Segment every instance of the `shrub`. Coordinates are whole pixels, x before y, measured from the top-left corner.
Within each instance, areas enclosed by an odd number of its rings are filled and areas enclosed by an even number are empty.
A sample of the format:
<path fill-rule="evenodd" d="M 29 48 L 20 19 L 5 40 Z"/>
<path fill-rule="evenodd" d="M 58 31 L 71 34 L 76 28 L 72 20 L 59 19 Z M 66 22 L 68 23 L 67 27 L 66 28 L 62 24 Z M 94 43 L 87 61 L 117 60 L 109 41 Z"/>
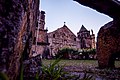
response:
<path fill-rule="evenodd" d="M 77 52 L 79 51 L 72 48 L 63 48 L 59 50 L 58 51 L 56 55 L 56 58 L 60 57 L 64 59 L 69 59 L 71 55 L 76 55 L 77 53 L 77 56 L 79 52 Z"/>

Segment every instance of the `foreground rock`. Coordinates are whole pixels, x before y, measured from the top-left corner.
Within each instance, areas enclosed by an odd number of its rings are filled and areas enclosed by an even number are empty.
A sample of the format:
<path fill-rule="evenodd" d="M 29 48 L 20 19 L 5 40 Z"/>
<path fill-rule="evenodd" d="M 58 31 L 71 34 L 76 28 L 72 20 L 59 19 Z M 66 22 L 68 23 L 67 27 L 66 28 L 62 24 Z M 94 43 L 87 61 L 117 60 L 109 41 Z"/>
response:
<path fill-rule="evenodd" d="M 101 13 L 103 13 L 115 19 L 120 19 L 120 15 L 119 17 L 120 12 L 117 11 L 120 11 L 120 4 L 119 0 L 73 0 L 76 1 L 81 4 L 85 6 L 87 6 L 96 10 Z"/>
<path fill-rule="evenodd" d="M 40 75 L 42 73 L 41 70 L 41 55 L 37 55 L 37 56 L 29 58 L 29 59 L 24 61 L 23 66 L 23 76 L 24 80 L 35 80 L 35 77 L 36 75 Z"/>
<path fill-rule="evenodd" d="M 39 0 L 1 0 L 0 3 L 0 72 L 5 72 L 8 76 L 10 80 L 16 80 L 17 76 L 19 75 L 20 69 L 21 64 L 22 63 L 21 58 L 22 55 L 24 55 L 23 59 L 27 59 L 29 55 L 31 47 L 35 29 L 37 21 L 38 12 L 39 8 Z M 20 64 L 20 60 L 21 62 Z"/>
<path fill-rule="evenodd" d="M 102 68 L 113 68 L 115 67 L 114 63 L 115 65 L 115 61 L 116 57 L 120 57 L 120 25 L 119 21 L 117 22 L 118 21 L 113 21 L 108 23 L 102 27 L 101 28 L 98 34 L 98 38 L 97 45 L 98 45 L 97 49 L 98 57 L 99 67 Z"/>
<path fill-rule="evenodd" d="M 83 5 L 87 6 L 96 10 L 99 12 L 103 13 L 113 18 L 113 21 L 107 24 L 101 28 L 98 34 L 97 43 L 97 51 L 98 63 L 100 68 L 112 68 L 116 67 L 114 65 L 115 58 L 118 57 L 120 58 L 120 15 L 119 17 L 120 12 L 117 11 L 120 11 L 120 1 L 116 0 L 73 0 L 76 1 Z"/>

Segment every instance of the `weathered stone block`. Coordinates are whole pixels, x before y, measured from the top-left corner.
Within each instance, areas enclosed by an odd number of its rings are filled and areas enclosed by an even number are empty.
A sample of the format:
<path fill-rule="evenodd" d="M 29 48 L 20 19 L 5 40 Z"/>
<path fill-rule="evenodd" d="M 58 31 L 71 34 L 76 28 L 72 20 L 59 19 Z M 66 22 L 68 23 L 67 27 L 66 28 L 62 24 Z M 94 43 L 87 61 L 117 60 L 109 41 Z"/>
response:
<path fill-rule="evenodd" d="M 102 68 L 113 68 L 115 67 L 114 62 L 116 57 L 120 56 L 120 23 L 116 21 L 113 21 L 108 23 L 102 27 L 101 28 L 98 34 L 97 41 L 97 51 L 98 59 L 99 67 Z"/>
<path fill-rule="evenodd" d="M 97 43 L 97 50 L 99 67 L 101 68 L 114 67 L 114 61 L 116 56 L 120 57 L 120 21 L 119 23 L 120 19 L 120 12 L 117 11 L 120 11 L 120 1 L 118 0 L 104 0 L 106 1 L 102 0 L 73 0 L 76 1 L 81 4 L 85 6 L 87 6 L 96 10 L 99 12 L 103 13 L 113 18 L 113 21 L 107 24 L 101 28 L 98 34 Z"/>
<path fill-rule="evenodd" d="M 20 68 L 20 59 L 22 54 L 29 56 L 30 51 L 32 43 L 33 36 L 35 29 L 37 21 L 37 19 L 39 8 L 39 0 L 0 0 L 0 71 L 5 72 L 8 76 L 10 80 L 16 80 L 16 78 L 19 74 Z"/>
<path fill-rule="evenodd" d="M 38 55 L 37 56 L 29 58 L 29 59 L 24 61 L 23 65 L 24 73 L 24 79 L 27 80 L 34 80 L 36 75 L 38 74 L 39 76 L 42 72 L 41 67 L 41 57 L 42 56 Z"/>

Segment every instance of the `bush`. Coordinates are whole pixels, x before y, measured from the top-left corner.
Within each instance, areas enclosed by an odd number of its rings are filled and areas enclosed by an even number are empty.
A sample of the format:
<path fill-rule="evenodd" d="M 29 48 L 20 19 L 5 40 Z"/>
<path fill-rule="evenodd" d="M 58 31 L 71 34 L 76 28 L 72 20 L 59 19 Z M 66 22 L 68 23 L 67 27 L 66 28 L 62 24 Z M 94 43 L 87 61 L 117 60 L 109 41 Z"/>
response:
<path fill-rule="evenodd" d="M 82 59 L 97 59 L 95 58 L 96 54 L 96 49 L 83 49 L 78 52 L 83 53 L 81 54 L 82 56 L 81 60 Z"/>
<path fill-rule="evenodd" d="M 72 48 L 63 48 L 59 50 L 58 51 L 56 55 L 56 58 L 60 57 L 64 59 L 69 59 L 71 57 L 69 56 L 76 55 L 77 53 L 77 56 L 79 52 L 77 52 L 79 51 Z"/>

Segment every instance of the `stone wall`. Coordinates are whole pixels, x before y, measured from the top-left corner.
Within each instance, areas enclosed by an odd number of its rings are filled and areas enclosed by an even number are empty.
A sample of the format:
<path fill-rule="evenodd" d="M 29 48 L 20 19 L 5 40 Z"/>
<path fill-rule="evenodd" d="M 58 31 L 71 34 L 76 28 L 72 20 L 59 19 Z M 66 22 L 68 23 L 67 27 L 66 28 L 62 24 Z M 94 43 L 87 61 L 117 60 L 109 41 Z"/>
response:
<path fill-rule="evenodd" d="M 64 24 L 63 27 L 59 28 L 56 30 L 52 32 L 48 33 L 48 38 L 50 45 L 49 44 L 50 54 L 51 56 L 55 56 L 56 53 L 57 55 L 58 50 L 62 48 L 69 47 L 70 48 L 79 49 L 79 40 L 78 39 L 72 31 Z"/>
<path fill-rule="evenodd" d="M 22 55 L 25 55 L 24 59 L 27 59 L 29 55 L 32 43 L 34 31 L 36 26 L 37 21 L 37 17 L 39 8 L 39 0 L 0 0 L 0 72 L 5 72 L 8 76 L 10 80 L 16 80 L 17 76 L 19 75 L 20 67 L 20 60 Z"/>
<path fill-rule="evenodd" d="M 40 75 L 42 71 L 41 68 L 41 57 L 42 56 L 38 55 L 37 56 L 29 58 L 29 59 L 24 61 L 23 66 L 22 66 L 24 70 L 23 72 L 23 76 L 24 80 L 35 80 L 35 77 L 37 74 Z"/>
<path fill-rule="evenodd" d="M 45 29 L 45 11 L 42 11 L 38 13 L 40 14 L 39 17 L 38 22 L 38 26 L 36 26 L 35 34 L 34 38 L 34 40 L 35 38 L 34 43 L 32 47 L 32 52 L 34 52 L 30 55 L 32 56 L 41 55 L 42 57 L 45 53 L 46 55 L 46 50 L 48 50 L 47 46 L 49 45 L 48 40 L 47 31 L 49 30 Z"/>
<path fill-rule="evenodd" d="M 80 48 L 83 49 L 91 49 L 91 48 L 95 49 L 96 48 L 95 45 L 96 45 L 95 42 L 95 34 L 93 34 L 93 30 L 91 30 L 91 34 L 92 33 L 91 35 L 89 30 L 87 30 L 82 24 L 82 27 L 81 28 L 77 34 L 78 38 L 80 42 L 79 41 L 80 45 Z"/>

